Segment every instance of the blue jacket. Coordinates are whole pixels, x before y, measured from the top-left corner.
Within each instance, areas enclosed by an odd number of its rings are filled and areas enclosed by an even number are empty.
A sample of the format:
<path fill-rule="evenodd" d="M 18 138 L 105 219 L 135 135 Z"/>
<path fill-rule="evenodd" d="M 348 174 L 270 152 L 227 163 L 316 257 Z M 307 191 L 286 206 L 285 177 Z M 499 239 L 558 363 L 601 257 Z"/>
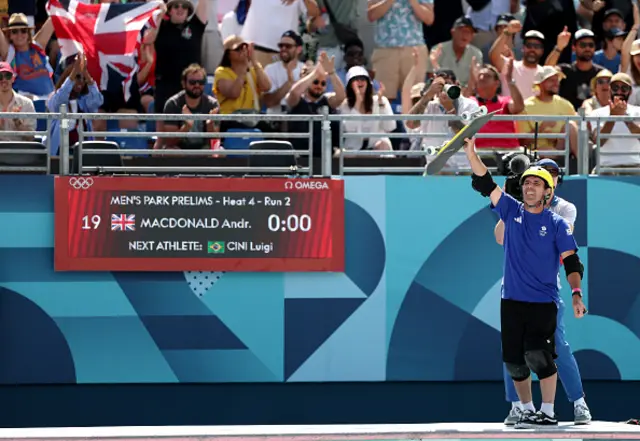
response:
<path fill-rule="evenodd" d="M 77 99 L 78 105 L 78 113 L 97 113 L 99 108 L 103 104 L 104 98 L 96 83 L 92 85 L 88 86 L 89 94 L 82 95 Z M 47 102 L 47 109 L 53 113 L 58 113 L 62 104 L 67 104 L 67 112 L 71 111 L 69 104 L 71 94 L 74 84 L 68 77 L 61 87 L 51 95 Z M 55 156 L 59 154 L 60 138 L 60 124 L 59 120 L 52 120 L 50 136 L 51 137 L 50 148 L 50 154 Z M 86 120 L 87 130 L 92 130 L 91 121 Z"/>

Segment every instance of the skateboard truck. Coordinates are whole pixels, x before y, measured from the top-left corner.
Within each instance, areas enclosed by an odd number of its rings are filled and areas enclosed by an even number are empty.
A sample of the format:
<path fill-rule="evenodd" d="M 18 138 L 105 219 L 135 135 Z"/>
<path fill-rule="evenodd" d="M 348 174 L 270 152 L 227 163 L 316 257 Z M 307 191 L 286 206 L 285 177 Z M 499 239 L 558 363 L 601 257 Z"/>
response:
<path fill-rule="evenodd" d="M 488 112 L 487 108 L 485 106 L 481 106 L 476 110 L 472 112 L 462 112 L 461 117 L 462 121 L 468 122 L 479 117 L 486 115 Z"/>

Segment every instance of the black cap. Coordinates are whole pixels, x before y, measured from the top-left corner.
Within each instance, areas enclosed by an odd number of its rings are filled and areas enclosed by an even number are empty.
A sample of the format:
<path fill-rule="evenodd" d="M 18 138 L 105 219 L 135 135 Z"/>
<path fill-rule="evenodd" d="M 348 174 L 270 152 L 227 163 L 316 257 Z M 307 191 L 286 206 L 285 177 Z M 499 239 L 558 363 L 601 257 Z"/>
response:
<path fill-rule="evenodd" d="M 296 32 L 292 30 L 288 30 L 282 34 L 281 38 L 286 37 L 291 38 L 295 42 L 297 46 L 302 46 L 303 44 L 302 38 Z"/>
<path fill-rule="evenodd" d="M 499 15 L 496 21 L 495 26 L 501 26 L 508 25 L 510 21 L 515 20 L 514 16 L 510 14 L 503 14 Z"/>
<path fill-rule="evenodd" d="M 475 33 L 476 29 L 472 21 L 470 18 L 464 16 L 459 18 L 453 23 L 453 28 L 466 27 L 471 27 L 474 31 Z"/>
<path fill-rule="evenodd" d="M 611 15 L 617 15 L 624 20 L 624 18 L 625 18 L 623 14 L 619 9 L 615 8 L 611 8 L 611 9 L 606 10 L 604 14 L 603 19 L 605 19 Z"/>
<path fill-rule="evenodd" d="M 604 37 L 609 40 L 611 40 L 618 37 L 625 37 L 628 33 L 618 28 L 611 28 L 611 29 L 604 31 Z"/>

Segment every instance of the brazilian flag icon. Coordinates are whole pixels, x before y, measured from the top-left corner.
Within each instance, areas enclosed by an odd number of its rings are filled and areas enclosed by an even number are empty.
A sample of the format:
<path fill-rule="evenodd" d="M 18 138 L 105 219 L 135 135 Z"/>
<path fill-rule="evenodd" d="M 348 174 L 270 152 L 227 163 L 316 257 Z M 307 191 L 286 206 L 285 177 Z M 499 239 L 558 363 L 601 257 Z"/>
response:
<path fill-rule="evenodd" d="M 208 253 L 213 254 L 220 254 L 225 253 L 225 242 L 215 241 L 216 242 L 209 241 L 208 244 Z"/>

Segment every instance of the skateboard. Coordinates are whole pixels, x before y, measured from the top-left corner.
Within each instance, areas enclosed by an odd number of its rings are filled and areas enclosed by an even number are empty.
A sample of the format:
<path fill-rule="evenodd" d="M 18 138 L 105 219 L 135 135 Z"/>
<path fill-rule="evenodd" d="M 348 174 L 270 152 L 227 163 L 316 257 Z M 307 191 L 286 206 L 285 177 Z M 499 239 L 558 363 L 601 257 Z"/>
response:
<path fill-rule="evenodd" d="M 427 165 L 425 175 L 435 175 L 440 172 L 450 158 L 460 150 L 464 145 L 465 138 L 471 138 L 488 122 L 497 111 L 488 113 L 486 106 L 482 106 L 474 112 L 465 112 L 461 115 L 461 119 L 468 124 L 462 129 L 452 138 L 439 147 L 433 147 L 427 148 L 427 153 L 437 155 Z"/>

